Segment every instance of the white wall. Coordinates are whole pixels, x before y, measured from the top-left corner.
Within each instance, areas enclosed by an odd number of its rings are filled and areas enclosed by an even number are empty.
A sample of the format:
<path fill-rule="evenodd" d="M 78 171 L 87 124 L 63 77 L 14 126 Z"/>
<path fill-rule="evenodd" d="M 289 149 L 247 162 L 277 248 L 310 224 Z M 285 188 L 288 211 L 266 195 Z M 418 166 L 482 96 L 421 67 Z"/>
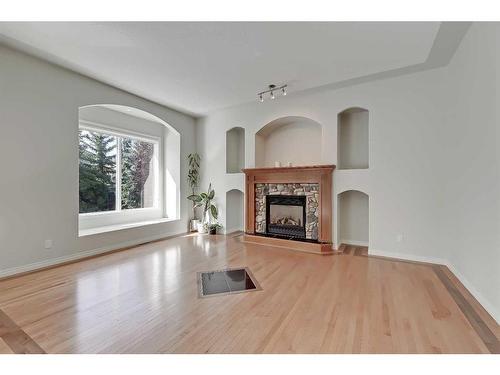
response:
<path fill-rule="evenodd" d="M 189 207 L 185 199 L 187 188 L 185 183 L 186 167 L 184 161 L 187 154 L 195 150 L 195 122 L 193 118 L 82 76 L 5 47 L 0 46 L 0 121 L 2 133 L 0 140 L 0 155 L 2 175 L 0 182 L 0 275 L 28 269 L 33 266 L 49 264 L 57 259 L 65 259 L 106 249 L 110 249 L 186 231 Z M 155 115 L 174 127 L 181 135 L 181 179 L 180 220 L 159 224 L 86 237 L 78 238 L 78 108 L 87 105 L 104 103 L 124 105 L 137 108 Z M 43 243 L 47 239 L 53 239 L 53 248 L 46 250 Z"/>
<path fill-rule="evenodd" d="M 499 24 L 472 24 L 447 70 L 447 84 L 449 91 L 444 132 L 446 142 L 443 146 L 444 169 L 446 173 L 442 189 L 444 245 L 448 252 L 448 258 L 456 273 L 461 275 L 462 280 L 476 297 L 499 321 L 500 311 L 500 169 L 499 149 L 500 119 L 498 115 L 500 86 L 498 80 L 499 73 L 500 29 Z"/>
<path fill-rule="evenodd" d="M 363 193 L 355 190 L 348 190 L 338 195 L 338 207 L 339 242 L 342 243 L 356 245 L 368 246 L 369 242 L 369 196 Z"/>

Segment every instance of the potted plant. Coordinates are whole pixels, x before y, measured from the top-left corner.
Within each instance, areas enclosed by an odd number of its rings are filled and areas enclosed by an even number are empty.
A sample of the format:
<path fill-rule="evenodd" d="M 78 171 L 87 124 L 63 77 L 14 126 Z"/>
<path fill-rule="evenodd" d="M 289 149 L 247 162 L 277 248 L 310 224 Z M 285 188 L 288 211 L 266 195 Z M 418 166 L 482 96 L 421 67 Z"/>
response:
<path fill-rule="evenodd" d="M 203 207 L 203 222 L 197 224 L 198 228 L 198 232 L 202 233 L 206 233 L 208 229 L 208 225 L 212 224 L 213 220 L 218 218 L 218 212 L 217 208 L 213 202 L 215 196 L 215 192 L 212 188 L 210 182 L 207 192 L 202 192 L 199 194 L 194 194 L 186 198 L 194 202 L 194 208 Z"/>
<path fill-rule="evenodd" d="M 189 186 L 191 189 L 191 194 L 192 196 L 196 194 L 196 190 L 199 185 L 200 176 L 199 172 L 200 166 L 200 158 L 199 154 L 195 153 L 188 154 L 188 173 L 187 178 Z M 197 230 L 198 225 L 199 221 L 196 217 L 196 203 L 193 199 L 192 203 L 193 205 L 192 209 L 193 213 L 189 223 L 189 230 L 192 232 Z"/>
<path fill-rule="evenodd" d="M 214 235 L 218 233 L 216 232 L 220 229 L 222 229 L 222 225 L 218 223 L 210 223 L 212 224 L 208 224 L 208 230 L 209 234 Z"/>

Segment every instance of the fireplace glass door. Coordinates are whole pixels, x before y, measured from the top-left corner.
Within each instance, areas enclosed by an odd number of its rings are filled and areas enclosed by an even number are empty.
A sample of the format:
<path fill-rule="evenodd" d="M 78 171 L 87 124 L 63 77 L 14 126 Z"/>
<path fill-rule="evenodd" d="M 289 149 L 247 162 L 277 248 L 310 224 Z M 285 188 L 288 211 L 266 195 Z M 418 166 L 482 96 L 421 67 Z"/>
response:
<path fill-rule="evenodd" d="M 306 238 L 305 222 L 306 220 L 306 196 L 290 196 L 268 195 L 266 197 L 266 234 L 271 235 L 276 235 L 285 237 L 300 238 Z"/>

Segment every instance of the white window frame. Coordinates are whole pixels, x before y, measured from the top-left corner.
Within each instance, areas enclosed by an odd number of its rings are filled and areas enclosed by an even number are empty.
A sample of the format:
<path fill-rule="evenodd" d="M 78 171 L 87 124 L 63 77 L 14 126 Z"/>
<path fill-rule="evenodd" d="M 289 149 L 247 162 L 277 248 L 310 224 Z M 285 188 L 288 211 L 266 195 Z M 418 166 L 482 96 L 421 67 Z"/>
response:
<path fill-rule="evenodd" d="M 79 130 L 84 130 L 97 132 L 117 137 L 116 170 L 115 199 L 115 210 L 111 211 L 103 211 L 78 214 L 79 220 L 79 237 L 90 233 L 99 232 L 99 227 L 104 232 L 114 225 L 119 230 L 121 225 L 128 226 L 132 223 L 137 223 L 153 221 L 164 218 L 164 211 L 165 209 L 163 197 L 164 184 L 163 167 L 163 150 L 161 137 L 146 134 L 119 128 L 105 124 L 81 120 L 79 122 Z M 130 138 L 155 144 L 154 145 L 153 167 L 155 171 L 154 192 L 154 202 L 153 207 L 126 209 L 121 209 L 121 168 L 119 167 L 121 163 L 121 138 Z"/>

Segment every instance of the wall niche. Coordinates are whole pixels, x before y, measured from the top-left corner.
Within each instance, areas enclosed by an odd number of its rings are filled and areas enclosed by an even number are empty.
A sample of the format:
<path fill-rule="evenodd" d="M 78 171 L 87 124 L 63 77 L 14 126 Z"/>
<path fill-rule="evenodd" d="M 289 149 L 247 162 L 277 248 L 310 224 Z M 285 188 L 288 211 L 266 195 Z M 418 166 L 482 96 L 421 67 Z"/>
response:
<path fill-rule="evenodd" d="M 226 217 L 225 215 L 226 223 L 226 233 L 230 233 L 235 231 L 239 231 L 243 230 L 244 226 L 244 196 L 243 192 L 237 189 L 233 189 L 226 192 Z"/>
<path fill-rule="evenodd" d="M 369 196 L 363 192 L 356 190 L 349 190 L 338 194 L 338 232 L 339 244 L 342 243 L 363 246 L 368 246 L 369 240 Z"/>
<path fill-rule="evenodd" d="M 279 162 L 281 166 L 286 166 L 290 163 L 294 166 L 304 166 L 321 164 L 322 156 L 322 129 L 321 124 L 308 118 L 296 116 L 287 116 L 272 121 L 265 125 L 255 134 L 255 167 L 274 167 L 276 162 Z"/>
<path fill-rule="evenodd" d="M 240 127 L 234 127 L 226 132 L 226 173 L 242 173 L 241 169 L 242 170 L 245 166 L 245 130 Z"/>
<path fill-rule="evenodd" d="M 365 169 L 369 168 L 369 114 L 368 110 L 361 108 L 349 108 L 338 114 L 338 163 L 337 167 L 340 169 Z"/>

